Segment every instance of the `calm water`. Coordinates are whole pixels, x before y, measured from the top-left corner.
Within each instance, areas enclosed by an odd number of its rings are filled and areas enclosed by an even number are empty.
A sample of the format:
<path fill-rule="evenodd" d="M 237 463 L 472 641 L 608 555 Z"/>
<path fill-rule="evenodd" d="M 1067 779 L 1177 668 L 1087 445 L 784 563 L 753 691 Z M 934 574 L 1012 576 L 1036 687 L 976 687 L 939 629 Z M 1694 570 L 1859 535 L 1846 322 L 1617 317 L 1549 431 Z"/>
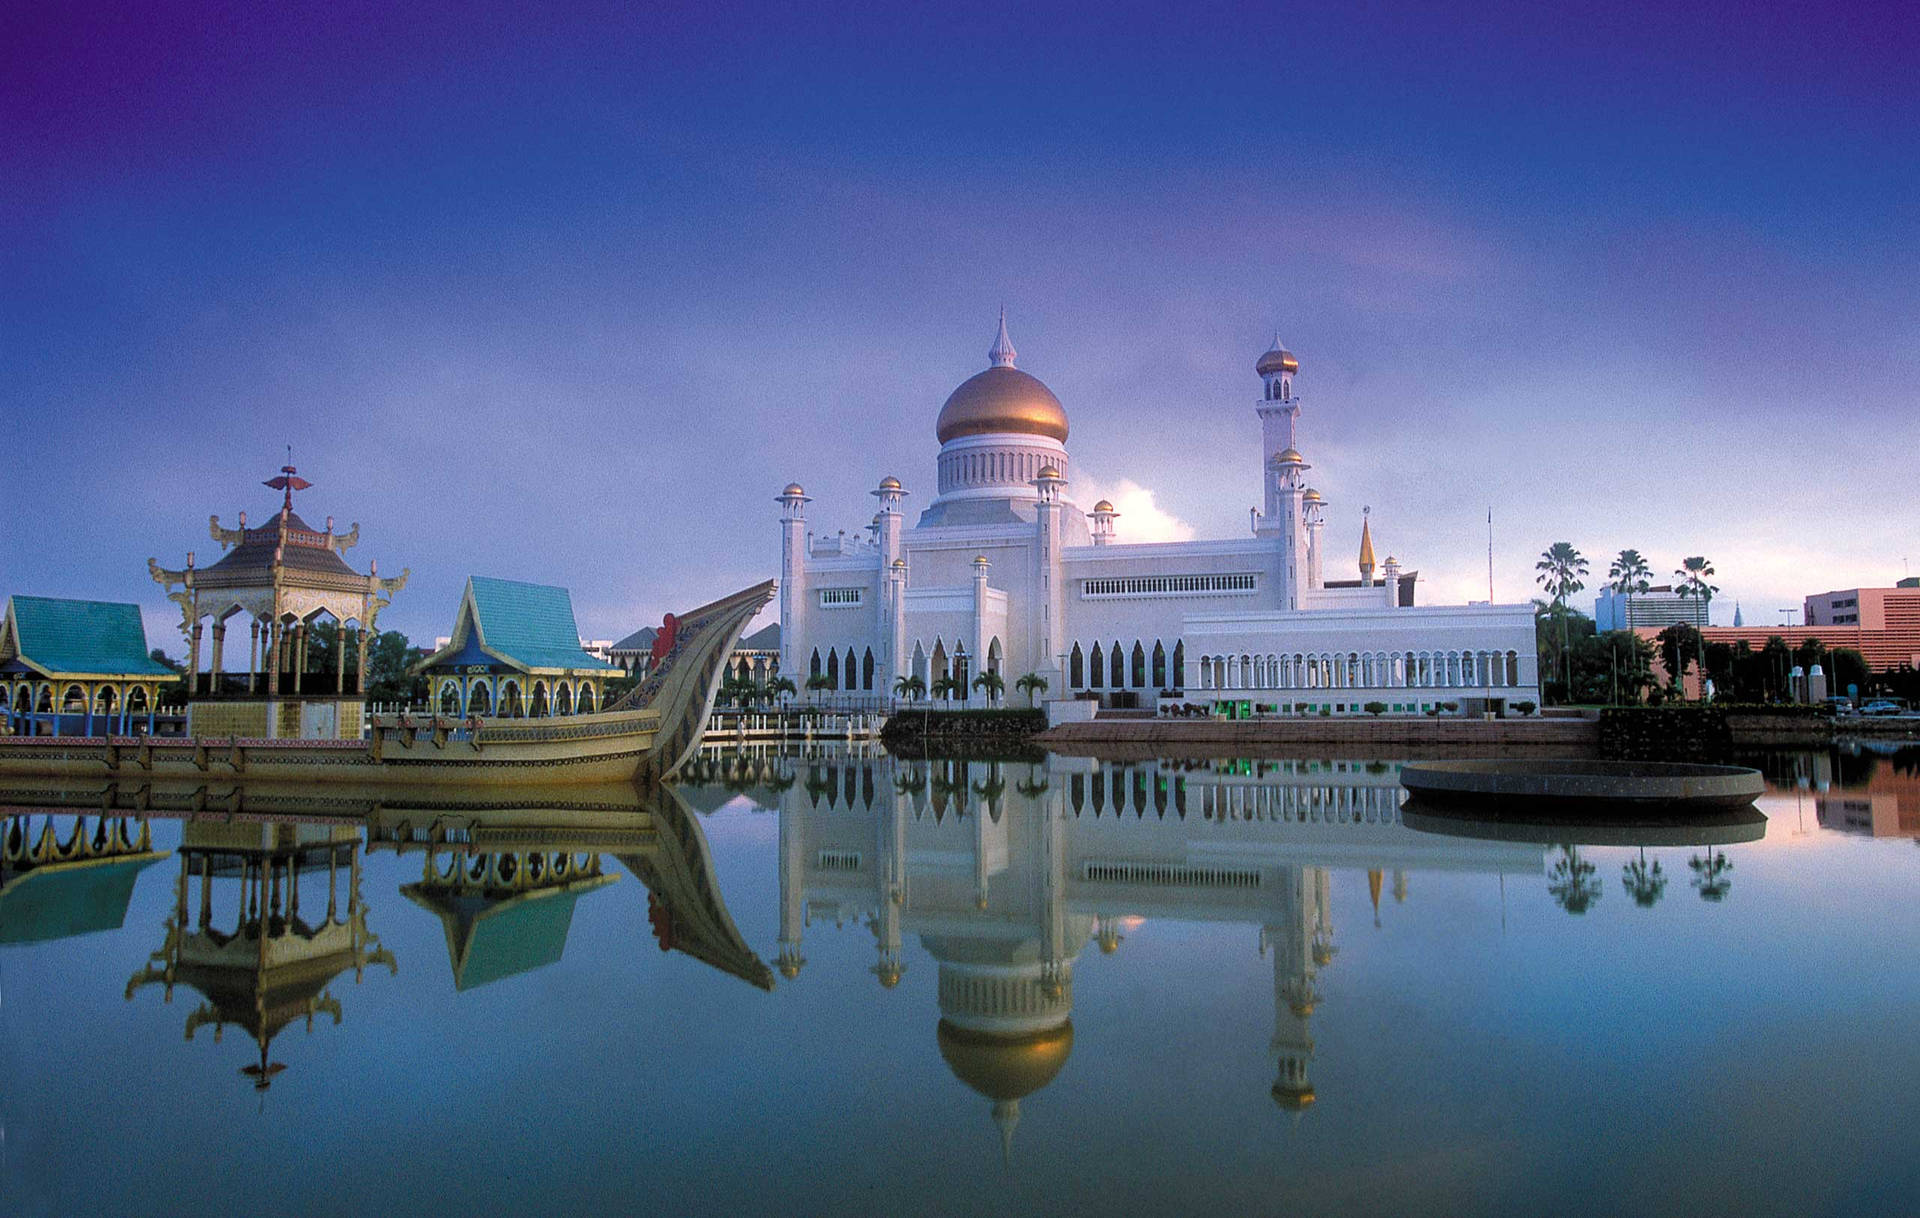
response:
<path fill-rule="evenodd" d="M 1767 822 L 1649 846 L 1499 840 L 1468 824 L 1434 834 L 1402 823 L 1391 762 L 928 764 L 848 756 L 731 761 L 671 793 L 574 792 L 564 808 L 508 792 L 490 809 L 384 803 L 361 829 L 352 793 L 213 792 L 211 811 L 151 815 L 147 855 L 15 874 L 0 895 L 0 1188 L 9 1214 L 446 1213 L 1330 1213 L 1907 1213 L 1919 1200 L 1920 755 L 1768 757 Z M 192 793 L 154 791 L 154 806 L 186 808 Z M 22 823 L 30 847 L 48 817 Z"/>

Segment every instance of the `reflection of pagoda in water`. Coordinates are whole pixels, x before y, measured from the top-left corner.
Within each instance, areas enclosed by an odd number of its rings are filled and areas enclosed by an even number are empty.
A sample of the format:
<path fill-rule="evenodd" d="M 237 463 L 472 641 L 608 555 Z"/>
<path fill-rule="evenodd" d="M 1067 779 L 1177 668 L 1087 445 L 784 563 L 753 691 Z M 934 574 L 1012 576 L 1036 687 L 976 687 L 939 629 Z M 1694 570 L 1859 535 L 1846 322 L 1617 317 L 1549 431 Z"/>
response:
<path fill-rule="evenodd" d="M 25 814 L 8 816 L 0 825 L 0 945 L 47 941 L 119 928 L 123 924 L 138 874 L 167 855 L 152 849 L 147 820 L 123 815 L 49 812 L 39 819 Z"/>
<path fill-rule="evenodd" d="M 559 961 L 563 955 L 575 905 L 582 896 L 617 881 L 618 876 L 604 873 L 600 854 L 547 849 L 470 852 L 440 847 L 425 852 L 422 879 L 399 890 L 411 901 L 437 915 L 443 922 L 456 989 L 463 991 Z"/>
<path fill-rule="evenodd" d="M 290 1024 L 300 1020 L 310 1033 L 317 1015 L 341 1022 L 342 1005 L 329 989 L 333 980 L 350 971 L 357 985 L 368 966 L 382 964 L 397 973 L 397 962 L 368 929 L 360 882 L 360 844 L 358 828 L 309 824 L 190 821 L 183 825 L 175 904 L 166 921 L 164 944 L 126 985 L 127 999 L 144 986 L 160 984 L 169 1003 L 177 984 L 199 991 L 204 1000 L 186 1019 L 186 1038 L 210 1024 L 217 1043 L 232 1024 L 258 1045 L 259 1061 L 242 1069 L 263 1090 L 285 1066 L 269 1060 L 269 1043 Z"/>
<path fill-rule="evenodd" d="M 1330 898 L 1335 868 L 1365 873 L 1377 915 L 1383 878 L 1393 872 L 1393 896 L 1405 900 L 1409 869 L 1541 874 L 1542 856 L 1535 845 L 1442 838 L 1418 833 L 1399 824 L 1397 774 L 1391 766 L 1338 762 L 1103 763 L 1055 756 L 1043 765 L 851 759 L 813 763 L 793 786 L 780 793 L 780 967 L 790 978 L 802 972 L 805 929 L 816 920 L 863 923 L 873 930 L 880 984 L 892 985 L 908 967 L 903 939 L 914 934 L 938 967 L 938 1049 L 956 1076 L 986 1098 L 1007 1148 L 1023 1101 L 1055 1081 L 1072 1050 L 1073 961 L 1090 939 L 1108 954 L 1119 952 L 1123 928 L 1138 919 L 1226 922 L 1259 927 L 1258 950 L 1271 953 L 1274 985 L 1273 1099 L 1296 1116 L 1314 1102 L 1312 1018 L 1321 999 L 1318 976 L 1336 956 Z"/>

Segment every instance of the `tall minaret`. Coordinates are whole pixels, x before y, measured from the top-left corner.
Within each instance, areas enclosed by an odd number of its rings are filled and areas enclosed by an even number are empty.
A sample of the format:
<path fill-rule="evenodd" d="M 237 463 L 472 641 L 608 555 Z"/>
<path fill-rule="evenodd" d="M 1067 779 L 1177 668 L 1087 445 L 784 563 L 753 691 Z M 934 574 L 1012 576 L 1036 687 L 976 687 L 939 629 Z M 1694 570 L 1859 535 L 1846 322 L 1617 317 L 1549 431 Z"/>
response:
<path fill-rule="evenodd" d="M 1264 506 L 1255 521 L 1255 535 L 1277 539 L 1281 543 L 1274 579 L 1273 607 L 1284 609 L 1301 608 L 1301 590 L 1311 584 L 1308 566 L 1311 556 L 1307 514 L 1303 503 L 1305 463 L 1297 448 L 1296 426 L 1300 408 L 1292 389 L 1292 379 L 1299 366 L 1297 360 L 1276 337 L 1270 349 L 1261 355 L 1255 367 L 1263 382 L 1263 397 L 1255 406 L 1262 428 Z"/>
<path fill-rule="evenodd" d="M 1318 921 L 1315 894 L 1310 894 L 1307 870 L 1297 866 L 1283 870 L 1280 877 L 1279 921 L 1262 929 L 1262 948 L 1273 950 L 1275 1029 L 1270 1048 L 1276 1058 L 1276 1077 L 1271 1093 L 1276 1103 L 1297 1114 L 1315 1101 L 1315 1092 L 1308 1073 L 1314 1047 L 1308 1023 L 1319 998 L 1315 984 L 1311 924 Z"/>
<path fill-rule="evenodd" d="M 803 627 L 806 590 L 806 524 L 803 507 L 810 500 L 798 482 L 788 484 L 776 501 L 782 505 L 782 566 L 779 592 L 781 635 L 780 671 L 796 680 L 800 679 L 801 658 L 805 653 L 800 633 Z"/>
<path fill-rule="evenodd" d="M 1306 530 L 1306 586 L 1311 589 L 1320 589 L 1324 587 L 1324 552 L 1323 541 L 1326 501 L 1316 489 L 1309 488 L 1302 494 L 1303 508 Z"/>
<path fill-rule="evenodd" d="M 794 798 L 784 796 L 779 817 L 779 882 L 780 910 L 777 966 L 784 977 L 790 980 L 797 978 L 806 959 L 800 952 L 805 925 L 805 824 Z"/>
<path fill-rule="evenodd" d="M 1030 602 L 1029 636 L 1031 653 L 1027 658 L 1027 668 L 1043 677 L 1054 696 L 1064 696 L 1064 676 L 1059 665 L 1063 643 L 1064 592 L 1061 561 L 1063 493 L 1067 483 L 1055 466 L 1044 466 L 1033 482 L 1038 492 L 1033 580 L 1035 593 Z"/>
<path fill-rule="evenodd" d="M 881 644 L 878 668 L 884 690 L 891 690 L 893 681 L 905 671 L 906 658 L 900 653 L 904 638 L 904 585 L 905 569 L 901 554 L 903 517 L 899 505 L 907 493 L 896 477 L 886 476 L 872 493 L 880 502 L 876 531 L 879 573 L 879 592 L 875 633 Z"/>

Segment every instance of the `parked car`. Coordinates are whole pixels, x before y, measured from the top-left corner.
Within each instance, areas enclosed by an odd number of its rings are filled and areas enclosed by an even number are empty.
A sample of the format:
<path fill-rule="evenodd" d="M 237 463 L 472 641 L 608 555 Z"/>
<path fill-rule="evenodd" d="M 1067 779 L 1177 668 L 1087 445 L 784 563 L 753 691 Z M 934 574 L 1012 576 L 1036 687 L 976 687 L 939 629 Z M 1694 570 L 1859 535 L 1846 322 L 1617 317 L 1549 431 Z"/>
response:
<path fill-rule="evenodd" d="M 1899 702 L 1881 699 L 1866 703 L 1861 709 L 1861 713 L 1865 715 L 1898 715 L 1904 713 L 1905 708 Z"/>
<path fill-rule="evenodd" d="M 1854 704 L 1852 699 L 1842 696 L 1831 696 L 1824 699 L 1822 705 L 1827 712 L 1833 714 L 1850 714 L 1854 712 Z"/>

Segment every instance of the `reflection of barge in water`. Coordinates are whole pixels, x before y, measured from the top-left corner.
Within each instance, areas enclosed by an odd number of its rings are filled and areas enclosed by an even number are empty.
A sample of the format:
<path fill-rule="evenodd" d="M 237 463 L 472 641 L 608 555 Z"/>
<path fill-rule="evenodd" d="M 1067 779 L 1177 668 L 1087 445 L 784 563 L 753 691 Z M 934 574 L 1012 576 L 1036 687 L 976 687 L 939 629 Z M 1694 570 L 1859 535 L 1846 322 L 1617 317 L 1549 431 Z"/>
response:
<path fill-rule="evenodd" d="M 0 741 L 0 772 L 84 779 L 193 780 L 224 779 L 447 784 L 491 783 L 542 784 L 597 782 L 668 776 L 696 749 L 730 653 L 743 628 L 773 595 L 770 580 L 695 610 L 673 621 L 673 641 L 645 680 L 615 708 L 596 714 L 537 719 L 375 716 L 366 741 L 211 738 L 172 740 L 148 737 L 32 738 Z"/>

